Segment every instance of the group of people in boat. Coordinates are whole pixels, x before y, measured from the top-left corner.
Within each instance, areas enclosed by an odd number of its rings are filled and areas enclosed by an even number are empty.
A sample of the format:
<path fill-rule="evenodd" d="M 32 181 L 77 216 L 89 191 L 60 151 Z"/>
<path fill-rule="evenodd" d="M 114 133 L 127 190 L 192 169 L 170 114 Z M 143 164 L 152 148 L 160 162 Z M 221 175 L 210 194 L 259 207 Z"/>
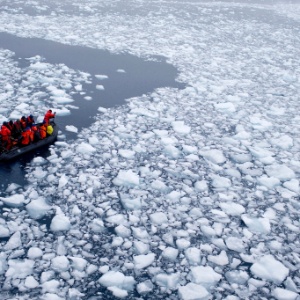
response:
<path fill-rule="evenodd" d="M 55 118 L 56 112 L 52 113 L 52 110 L 48 110 L 45 115 L 42 124 L 36 124 L 33 115 L 26 116 L 28 117 L 23 116 L 18 120 L 11 120 L 8 122 L 3 122 L 0 132 L 0 148 L 7 151 L 11 150 L 14 146 L 24 147 L 39 140 L 44 139 L 53 133 L 53 128 L 50 123 L 50 119 Z"/>

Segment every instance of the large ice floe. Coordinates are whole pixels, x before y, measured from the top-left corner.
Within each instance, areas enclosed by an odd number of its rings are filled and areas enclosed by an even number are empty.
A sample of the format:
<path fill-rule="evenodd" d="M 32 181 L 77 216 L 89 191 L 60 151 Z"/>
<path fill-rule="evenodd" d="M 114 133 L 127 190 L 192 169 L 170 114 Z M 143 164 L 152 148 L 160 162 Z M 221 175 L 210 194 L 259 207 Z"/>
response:
<path fill-rule="evenodd" d="M 0 199 L 0 299 L 181 299 L 188 300 L 211 299 L 299 299 L 300 283 L 300 228 L 299 211 L 300 129 L 299 125 L 300 55 L 300 4 L 235 2 L 118 0 L 114 1 L 50 1 L 39 0 L 15 5 L 5 2 L 0 7 L 0 30 L 24 37 L 38 37 L 75 45 L 84 45 L 117 53 L 126 52 L 148 59 L 155 55 L 162 55 L 179 70 L 178 80 L 187 84 L 185 89 L 160 88 L 149 94 L 127 100 L 126 105 L 106 109 L 99 107 L 98 114 L 91 126 L 79 131 L 76 124 L 68 124 L 66 130 L 78 133 L 78 137 L 70 142 L 61 140 L 49 149 L 51 153 L 47 158 L 37 157 L 26 167 L 28 183 L 26 187 L 10 186 Z M 82 93 L 82 83 L 89 81 L 89 74 L 60 65 L 51 65 L 38 56 L 28 59 L 30 66 L 20 69 L 11 51 L 0 49 L 0 103 L 0 122 L 31 112 L 40 116 L 49 106 L 56 109 L 59 117 L 71 113 L 72 93 Z M 97 89 L 104 89 L 107 76 L 99 71 Z M 117 72 L 127 74 L 122 68 Z"/>

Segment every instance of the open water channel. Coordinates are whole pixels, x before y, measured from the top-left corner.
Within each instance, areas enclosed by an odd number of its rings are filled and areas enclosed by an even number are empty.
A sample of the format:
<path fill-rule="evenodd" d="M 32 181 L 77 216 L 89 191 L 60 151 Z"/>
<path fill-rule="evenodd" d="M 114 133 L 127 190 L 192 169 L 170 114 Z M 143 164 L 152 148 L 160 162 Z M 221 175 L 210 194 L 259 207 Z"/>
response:
<path fill-rule="evenodd" d="M 67 139 L 75 139 L 75 135 L 64 130 L 66 125 L 73 125 L 79 129 L 90 126 L 99 106 L 106 107 L 106 108 L 124 104 L 126 99 L 149 93 L 160 87 L 167 87 L 184 88 L 183 84 L 175 81 L 178 73 L 175 67 L 167 63 L 163 57 L 154 57 L 150 60 L 145 60 L 129 54 L 113 54 L 107 51 L 80 46 L 65 45 L 58 42 L 36 38 L 22 38 L 4 32 L 0 32 L 0 48 L 7 49 L 15 53 L 15 58 L 18 63 L 19 67 L 26 68 L 29 64 L 28 58 L 33 57 L 38 55 L 44 58 L 45 62 L 52 64 L 64 64 L 71 69 L 78 70 L 89 73 L 93 79 L 92 84 L 83 84 L 84 95 L 76 94 L 72 95 L 74 102 L 71 104 L 79 108 L 71 110 L 71 114 L 63 117 L 57 117 L 57 122 Z M 23 186 L 26 184 L 25 175 L 26 164 L 31 161 L 36 154 L 45 157 L 49 154 L 45 149 L 23 157 L 13 162 L 0 165 L 0 193 L 4 193 L 10 183 L 15 183 Z M 98 82 L 95 75 L 104 73 L 108 78 L 105 82 L 105 90 L 99 90 L 95 88 Z M 94 99 L 88 102 L 82 98 L 90 95 Z M 117 70 L 125 70 L 125 72 L 117 72 Z"/>

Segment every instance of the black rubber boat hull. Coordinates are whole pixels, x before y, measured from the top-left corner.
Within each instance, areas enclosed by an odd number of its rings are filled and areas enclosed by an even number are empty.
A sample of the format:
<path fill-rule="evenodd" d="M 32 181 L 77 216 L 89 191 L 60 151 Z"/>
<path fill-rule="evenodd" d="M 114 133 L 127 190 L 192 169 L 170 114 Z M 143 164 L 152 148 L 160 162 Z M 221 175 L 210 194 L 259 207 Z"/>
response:
<path fill-rule="evenodd" d="M 54 142 L 57 138 L 59 128 L 58 127 L 55 123 L 50 123 L 53 127 L 53 131 L 52 135 L 49 136 L 42 140 L 40 140 L 29 145 L 21 148 L 15 148 L 6 153 L 2 153 L 0 156 L 0 162 L 3 162 L 11 160 L 19 157 L 26 153 L 31 152 L 42 147 L 49 145 Z"/>

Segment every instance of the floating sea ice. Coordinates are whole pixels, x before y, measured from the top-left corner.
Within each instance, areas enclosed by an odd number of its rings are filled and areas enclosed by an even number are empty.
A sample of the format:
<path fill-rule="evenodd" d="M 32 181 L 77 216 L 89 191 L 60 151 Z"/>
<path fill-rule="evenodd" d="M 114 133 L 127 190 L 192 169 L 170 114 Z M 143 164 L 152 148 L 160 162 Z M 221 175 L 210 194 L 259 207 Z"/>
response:
<path fill-rule="evenodd" d="M 68 257 L 72 262 L 72 267 L 77 270 L 80 271 L 84 271 L 85 267 L 86 269 L 87 264 L 87 260 L 84 259 L 80 257 Z"/>
<path fill-rule="evenodd" d="M 285 289 L 277 287 L 272 291 L 272 296 L 276 297 L 275 298 L 275 299 L 282 300 L 294 300 L 298 299 L 299 295 L 298 293 Z"/>
<path fill-rule="evenodd" d="M 211 176 L 213 180 L 212 181 L 212 186 L 219 189 L 226 189 L 230 187 L 231 187 L 231 180 L 225 177 L 224 177 L 217 175 L 213 175 Z"/>
<path fill-rule="evenodd" d="M 283 186 L 291 191 L 296 192 L 294 193 L 299 193 L 300 191 L 299 185 L 299 181 L 296 179 L 292 179 L 292 180 L 284 182 Z"/>
<path fill-rule="evenodd" d="M 230 284 L 235 283 L 242 285 L 243 285 L 248 281 L 249 277 L 248 273 L 244 271 L 240 270 L 232 270 L 234 271 L 229 271 L 225 273 L 225 276 L 227 280 Z"/>
<path fill-rule="evenodd" d="M 82 142 L 81 145 L 80 143 L 76 149 L 76 152 L 83 154 L 88 154 L 88 155 L 93 153 L 96 152 L 96 149 L 91 145 L 87 143 Z"/>
<path fill-rule="evenodd" d="M 58 272 L 64 272 L 68 270 L 69 268 L 69 261 L 67 257 L 65 256 L 57 256 L 51 260 L 51 265 L 52 269 Z"/>
<path fill-rule="evenodd" d="M 99 283 L 104 286 L 106 287 L 110 287 L 115 286 L 121 288 L 119 289 L 124 289 L 128 291 L 129 291 L 133 290 L 135 282 L 134 278 L 131 276 L 126 276 L 122 273 L 118 271 L 108 271 L 108 272 L 101 276 L 99 280 Z"/>
<path fill-rule="evenodd" d="M 240 204 L 232 202 L 227 202 L 223 203 L 220 203 L 219 205 L 224 212 L 229 215 L 234 216 L 238 216 L 244 213 L 245 212 L 245 208 Z"/>
<path fill-rule="evenodd" d="M 179 253 L 179 250 L 175 248 L 171 247 L 168 247 L 164 249 L 162 253 L 162 257 L 167 260 L 172 261 L 176 261 L 177 257 Z"/>
<path fill-rule="evenodd" d="M 40 219 L 44 217 L 49 211 L 52 207 L 48 204 L 44 198 L 39 198 L 35 200 L 33 200 L 28 204 L 26 205 L 26 209 L 30 217 L 34 219 Z"/>
<path fill-rule="evenodd" d="M 80 84 L 76 84 L 78 85 L 74 86 L 75 90 L 78 91 L 82 91 L 82 85 Z"/>
<path fill-rule="evenodd" d="M 257 179 L 258 184 L 259 184 L 268 188 L 269 189 L 273 189 L 277 186 L 281 184 L 280 180 L 278 178 L 274 177 L 269 177 L 265 175 L 262 176 L 258 178 Z"/>
<path fill-rule="evenodd" d="M 189 283 L 185 286 L 181 286 L 178 288 L 178 292 L 179 296 L 182 300 L 205 300 L 212 299 L 212 297 L 210 293 L 206 290 L 206 288 L 201 285 L 200 285 L 193 283 Z"/>
<path fill-rule="evenodd" d="M 28 253 L 27 254 L 28 258 L 33 259 L 31 260 L 37 259 L 41 257 L 42 257 L 43 253 L 43 252 L 40 248 L 36 247 L 32 247 L 28 249 Z"/>
<path fill-rule="evenodd" d="M 121 224 L 122 225 L 118 225 L 115 229 L 116 234 L 120 237 L 124 238 L 132 236 L 131 235 L 131 230 L 127 227 Z"/>
<path fill-rule="evenodd" d="M 67 125 L 66 124 L 65 129 L 70 132 L 78 133 L 78 128 L 72 125 Z"/>
<path fill-rule="evenodd" d="M 126 290 L 120 289 L 121 288 L 115 286 L 111 286 L 111 287 L 106 288 L 111 291 L 114 296 L 118 298 L 124 298 L 128 296 L 128 292 Z"/>
<path fill-rule="evenodd" d="M 136 270 L 137 269 L 143 269 L 149 266 L 153 263 L 155 258 L 155 254 L 153 253 L 148 253 L 150 254 L 134 256 L 133 258 Z"/>
<path fill-rule="evenodd" d="M 100 90 L 104 90 L 104 86 L 102 85 L 96 85 L 96 89 Z"/>
<path fill-rule="evenodd" d="M 114 184 L 120 186 L 132 186 L 139 185 L 139 175 L 135 174 L 132 170 L 128 170 L 126 171 L 124 170 L 120 170 L 117 176 L 113 181 Z"/>
<path fill-rule="evenodd" d="M 107 108 L 101 107 L 100 108 L 99 106 L 98 111 L 103 113 L 107 112 Z"/>
<path fill-rule="evenodd" d="M 149 252 L 149 245 L 140 241 L 134 241 L 134 250 L 136 254 L 145 254 Z"/>
<path fill-rule="evenodd" d="M 146 280 L 146 281 L 139 283 L 136 288 L 138 293 L 141 295 L 144 295 L 152 291 L 153 289 L 153 285 L 151 281 L 150 280 Z"/>
<path fill-rule="evenodd" d="M 174 131 L 180 134 L 189 134 L 191 130 L 190 126 L 185 125 L 184 122 L 185 121 L 174 121 L 173 123 L 172 121 L 172 126 Z"/>
<path fill-rule="evenodd" d="M 270 140 L 271 144 L 283 149 L 286 150 L 293 146 L 294 143 L 292 138 L 290 136 L 286 135 L 282 135 L 280 138 L 276 139 L 272 139 Z"/>
<path fill-rule="evenodd" d="M 192 282 L 203 286 L 208 289 L 215 286 L 217 282 L 221 280 L 222 276 L 214 271 L 211 266 L 197 266 L 191 268 L 191 273 L 190 271 L 189 276 Z"/>
<path fill-rule="evenodd" d="M 190 265 L 195 265 L 200 264 L 201 258 L 201 253 L 200 249 L 193 247 L 192 247 L 185 250 L 185 256 L 189 262 Z"/>
<path fill-rule="evenodd" d="M 108 79 L 108 76 L 106 75 L 96 74 L 95 77 L 100 80 Z"/>
<path fill-rule="evenodd" d="M 7 242 L 4 247 L 4 250 L 12 250 L 23 247 L 22 246 L 21 235 L 20 231 L 18 231 L 14 233 Z"/>
<path fill-rule="evenodd" d="M 208 186 L 206 181 L 204 180 L 199 181 L 195 182 L 195 186 L 194 184 L 196 190 L 199 191 L 203 192 L 204 191 L 208 190 Z"/>
<path fill-rule="evenodd" d="M 5 275 L 8 278 L 17 279 L 15 278 L 23 279 L 32 274 L 33 273 L 33 269 L 35 262 L 32 260 L 25 259 L 23 260 L 16 260 L 12 259 L 8 261 L 8 265 L 9 267 Z"/>
<path fill-rule="evenodd" d="M 140 199 L 141 198 L 131 198 L 126 195 L 121 195 L 121 202 L 123 206 L 126 210 L 137 210 L 141 209 L 142 203 Z"/>
<path fill-rule="evenodd" d="M 53 293 L 45 293 L 43 296 L 42 300 L 65 300 L 65 296 L 64 298 L 58 296 L 57 294 Z"/>
<path fill-rule="evenodd" d="M 33 289 L 39 286 L 39 284 L 37 280 L 32 276 L 27 276 L 29 277 L 26 277 L 24 285 L 26 285 L 24 286 L 30 289 Z"/>
<path fill-rule="evenodd" d="M 52 220 L 50 226 L 50 230 L 54 232 L 65 231 L 66 231 L 70 230 L 71 226 L 71 225 L 70 221 L 68 217 L 61 213 L 56 215 L 55 215 Z"/>
<path fill-rule="evenodd" d="M 68 97 L 56 97 L 52 96 L 51 98 L 58 104 L 66 104 L 74 102 L 74 100 L 72 98 Z"/>
<path fill-rule="evenodd" d="M 119 155 L 125 158 L 131 159 L 134 158 L 135 154 L 135 152 L 131 150 L 125 149 L 119 149 L 118 151 Z"/>
<path fill-rule="evenodd" d="M 245 248 L 245 246 L 241 238 L 233 237 L 229 237 L 225 239 L 226 247 L 227 245 L 228 249 L 238 252 L 244 252 Z"/>
<path fill-rule="evenodd" d="M 24 203 L 25 199 L 23 194 L 16 194 L 9 197 L 0 197 L 0 200 L 5 204 L 10 207 L 20 207 L 24 205 Z"/>
<path fill-rule="evenodd" d="M 179 250 L 183 250 L 188 248 L 190 245 L 191 244 L 189 240 L 182 238 L 180 238 L 176 240 L 176 246 L 177 246 Z"/>
<path fill-rule="evenodd" d="M 49 69 L 51 65 L 49 63 L 38 62 L 31 64 L 29 67 L 30 69 L 35 70 L 45 70 Z"/>
<path fill-rule="evenodd" d="M 127 72 L 123 69 L 117 69 L 117 72 L 120 73 L 125 73 Z"/>
<path fill-rule="evenodd" d="M 262 257 L 256 262 L 251 266 L 250 271 L 256 276 L 263 279 L 268 280 L 277 284 L 281 284 L 286 277 L 287 277 L 289 273 L 289 269 L 285 267 L 282 263 L 277 260 L 271 255 L 266 255 Z"/>
<path fill-rule="evenodd" d="M 209 150 L 204 150 L 199 152 L 200 155 L 202 156 L 206 159 L 216 164 L 223 164 L 226 160 L 226 159 L 222 151 L 217 149 L 213 149 Z"/>
<path fill-rule="evenodd" d="M 8 237 L 10 236 L 10 232 L 8 228 L 3 225 L 0 224 L 0 238 Z"/>
<path fill-rule="evenodd" d="M 208 255 L 208 261 L 210 261 L 218 265 L 223 266 L 229 264 L 229 261 L 226 251 L 222 250 L 219 255 Z"/>
<path fill-rule="evenodd" d="M 285 165 L 273 164 L 275 165 L 268 166 L 264 168 L 269 177 L 275 177 L 282 181 L 287 181 L 292 179 L 295 178 L 295 174 L 293 170 L 289 168 Z"/>
<path fill-rule="evenodd" d="M 42 284 L 42 293 L 47 293 L 45 292 L 54 293 L 56 294 L 58 291 L 60 284 L 61 283 L 57 280 L 53 280 L 55 279 L 48 281 L 47 281 L 43 283 Z"/>
<path fill-rule="evenodd" d="M 150 217 L 151 222 L 156 225 L 162 225 L 163 223 L 167 223 L 168 221 L 168 219 L 165 213 L 161 212 L 158 212 L 151 214 Z"/>
<path fill-rule="evenodd" d="M 231 113 L 236 111 L 235 105 L 233 103 L 229 102 L 224 102 L 226 103 L 214 103 L 215 109 L 220 111 L 224 113 Z"/>
<path fill-rule="evenodd" d="M 265 218 L 257 218 L 249 216 L 245 214 L 241 216 L 241 218 L 249 229 L 252 232 L 264 234 L 266 234 L 270 232 L 271 228 L 270 224 L 269 219 Z"/>
<path fill-rule="evenodd" d="M 86 96 L 83 98 L 87 101 L 91 101 L 93 98 L 90 96 Z"/>
<path fill-rule="evenodd" d="M 180 155 L 180 150 L 174 146 L 172 145 L 166 145 L 164 148 L 165 153 L 170 157 L 175 159 L 179 157 Z"/>
<path fill-rule="evenodd" d="M 156 284 L 167 289 L 173 290 L 177 289 L 180 279 L 180 273 L 166 274 L 165 274 L 159 273 L 161 274 L 157 274 L 154 279 L 155 279 Z"/>

